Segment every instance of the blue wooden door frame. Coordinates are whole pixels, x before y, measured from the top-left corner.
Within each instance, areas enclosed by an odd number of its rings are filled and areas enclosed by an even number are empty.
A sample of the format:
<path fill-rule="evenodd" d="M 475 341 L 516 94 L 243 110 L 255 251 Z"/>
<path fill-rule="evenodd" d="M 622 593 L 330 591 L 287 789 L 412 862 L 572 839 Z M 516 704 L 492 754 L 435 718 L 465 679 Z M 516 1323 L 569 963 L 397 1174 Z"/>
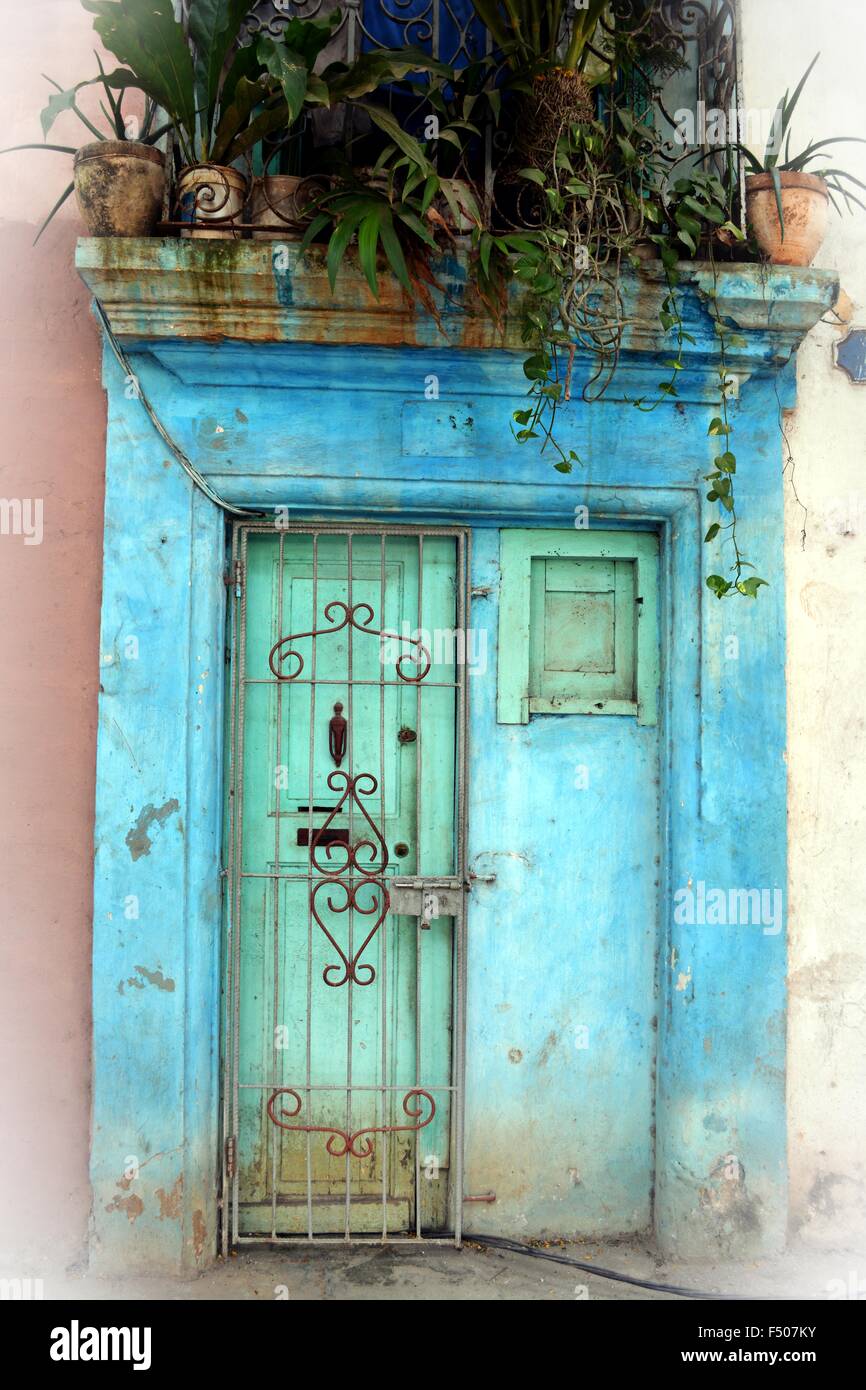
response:
<path fill-rule="evenodd" d="M 716 515 L 702 494 L 714 444 L 706 434 L 712 407 L 705 366 L 684 384 L 682 409 L 643 417 L 622 400 L 576 409 L 589 463 L 567 480 L 512 443 L 506 430 L 509 404 L 520 390 L 519 357 L 508 352 L 183 341 L 130 342 L 135 370 L 165 423 L 223 495 L 235 506 L 289 507 L 293 517 L 376 518 L 421 523 L 571 527 L 579 503 L 601 527 L 652 525 L 660 531 L 667 855 L 659 991 L 655 1228 L 662 1249 L 682 1255 L 763 1254 L 782 1245 L 786 1220 L 785 1115 L 785 932 L 779 913 L 745 926 L 714 924 L 703 908 L 711 890 L 785 892 L 786 882 L 785 665 L 783 534 L 778 411 L 792 400 L 793 371 L 772 368 L 770 335 L 754 334 L 763 358 L 736 403 L 741 508 L 749 553 L 771 585 L 756 602 L 718 603 L 704 587 L 703 533 Z M 109 354 L 103 374 L 109 398 L 94 903 L 93 1265 L 112 1272 L 190 1270 L 206 1266 L 216 1254 L 219 1090 L 221 804 L 226 586 L 225 517 L 180 473 Z M 417 427 L 425 375 L 434 372 L 449 389 L 429 430 Z M 485 963 L 472 950 L 470 906 L 467 1048 L 472 1056 L 472 977 Z M 471 1163 L 473 1127 L 483 1127 L 483 1087 L 467 1108 L 467 1151 Z M 468 1229 L 496 1229 L 496 1206 L 467 1208 Z M 491 577 L 479 566 L 472 581 L 481 590 Z"/>

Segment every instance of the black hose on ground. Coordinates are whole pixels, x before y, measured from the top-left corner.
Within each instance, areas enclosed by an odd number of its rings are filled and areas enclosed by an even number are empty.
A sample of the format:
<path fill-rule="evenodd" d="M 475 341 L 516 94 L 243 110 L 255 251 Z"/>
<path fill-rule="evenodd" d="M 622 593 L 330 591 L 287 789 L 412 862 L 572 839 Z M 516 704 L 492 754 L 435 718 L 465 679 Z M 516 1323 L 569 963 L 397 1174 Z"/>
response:
<path fill-rule="evenodd" d="M 766 1296 L 745 1296 L 737 1294 L 704 1291 L 652 1281 L 614 1271 L 579 1260 L 556 1251 L 523 1244 L 503 1237 L 476 1234 L 472 1233 L 464 1236 L 465 1243 L 472 1243 L 509 1252 L 547 1260 L 577 1269 L 601 1278 L 642 1288 L 650 1291 L 672 1294 L 681 1298 L 721 1301 L 779 1301 Z"/>

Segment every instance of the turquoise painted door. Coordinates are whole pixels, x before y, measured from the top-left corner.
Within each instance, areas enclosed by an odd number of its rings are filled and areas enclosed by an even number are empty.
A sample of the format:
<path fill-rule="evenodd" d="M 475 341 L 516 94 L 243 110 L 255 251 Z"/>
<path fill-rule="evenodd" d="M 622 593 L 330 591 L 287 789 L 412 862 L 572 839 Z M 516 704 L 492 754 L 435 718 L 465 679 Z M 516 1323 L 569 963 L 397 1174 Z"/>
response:
<path fill-rule="evenodd" d="M 453 1122 L 455 949 L 462 909 L 458 770 L 463 691 L 456 632 L 463 606 L 460 535 L 366 532 L 277 532 L 247 527 L 240 530 L 239 575 L 243 590 L 236 641 L 230 810 L 232 917 L 228 954 L 226 1077 L 227 1185 L 236 1237 L 343 1235 L 432 1231 L 448 1226 Z"/>

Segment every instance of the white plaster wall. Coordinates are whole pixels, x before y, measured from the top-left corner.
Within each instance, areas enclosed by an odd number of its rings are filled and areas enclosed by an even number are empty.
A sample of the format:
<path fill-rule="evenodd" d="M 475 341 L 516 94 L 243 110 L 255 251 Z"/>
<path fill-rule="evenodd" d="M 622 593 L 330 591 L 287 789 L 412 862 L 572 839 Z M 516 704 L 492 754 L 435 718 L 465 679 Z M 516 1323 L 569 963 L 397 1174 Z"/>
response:
<path fill-rule="evenodd" d="M 854 386 L 833 364 L 833 346 L 847 330 L 819 324 L 800 352 L 798 408 L 787 418 L 793 473 L 802 508 L 787 485 L 787 529 L 790 894 L 789 1138 L 792 1228 L 817 1242 L 863 1248 L 866 1238 L 866 717 L 866 386 Z M 794 132 L 799 143 L 834 135 L 866 136 L 866 4 L 855 0 L 742 0 L 745 99 L 749 107 L 773 107 L 788 85 L 793 88 L 817 51 L 822 54 L 800 101 Z M 814 264 L 837 269 L 853 307 L 853 326 L 866 328 L 866 212 L 852 217 L 831 215 L 831 232 Z M 841 146 L 836 161 L 866 182 L 866 146 Z"/>

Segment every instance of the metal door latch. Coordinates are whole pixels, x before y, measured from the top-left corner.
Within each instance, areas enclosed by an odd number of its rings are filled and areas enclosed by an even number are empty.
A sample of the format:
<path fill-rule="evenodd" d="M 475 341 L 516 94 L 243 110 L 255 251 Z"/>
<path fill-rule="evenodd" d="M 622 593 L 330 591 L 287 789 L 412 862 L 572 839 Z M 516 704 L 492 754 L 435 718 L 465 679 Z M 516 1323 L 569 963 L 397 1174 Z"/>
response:
<path fill-rule="evenodd" d="M 433 918 L 440 916 L 439 907 L 439 903 L 437 894 L 430 890 L 422 891 L 422 912 L 420 922 L 421 929 L 430 929 Z"/>
<path fill-rule="evenodd" d="M 434 919 L 458 916 L 461 906 L 462 892 L 460 888 L 435 882 L 409 878 L 404 879 L 394 878 L 387 882 L 390 902 L 389 910 L 398 915 L 419 917 L 421 929 L 429 929 Z"/>

